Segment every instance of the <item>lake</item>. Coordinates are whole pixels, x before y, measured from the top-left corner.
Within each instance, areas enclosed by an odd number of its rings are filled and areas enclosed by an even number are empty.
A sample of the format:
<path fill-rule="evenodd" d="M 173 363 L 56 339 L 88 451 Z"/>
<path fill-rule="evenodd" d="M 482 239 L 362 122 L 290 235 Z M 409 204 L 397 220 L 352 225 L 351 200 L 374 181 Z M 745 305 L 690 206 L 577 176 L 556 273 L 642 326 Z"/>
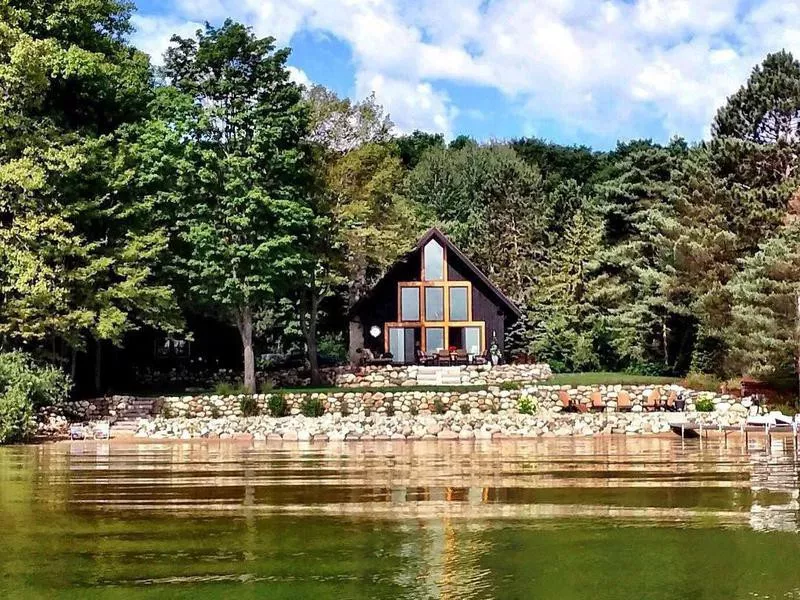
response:
<path fill-rule="evenodd" d="M 310 445 L 215 441 L 161 443 L 81 442 L 0 448 L 0 598 L 403 598 L 668 599 L 800 598 L 800 459 L 790 439 L 750 439 L 750 448 L 737 439 L 705 441 L 621 436 L 471 443 L 445 442 L 375 442 Z"/>

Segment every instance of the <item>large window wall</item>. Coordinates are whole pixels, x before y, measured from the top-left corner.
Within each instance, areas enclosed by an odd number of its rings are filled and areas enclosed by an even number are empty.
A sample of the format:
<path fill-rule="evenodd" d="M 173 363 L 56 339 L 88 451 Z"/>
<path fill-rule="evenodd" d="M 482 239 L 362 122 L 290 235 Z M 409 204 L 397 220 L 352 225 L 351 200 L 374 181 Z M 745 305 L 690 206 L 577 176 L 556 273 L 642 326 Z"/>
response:
<path fill-rule="evenodd" d="M 396 362 L 411 362 L 413 354 L 409 360 L 409 350 L 417 346 L 429 355 L 454 348 L 473 356 L 485 353 L 486 343 L 485 322 L 473 320 L 472 293 L 472 282 L 448 279 L 448 250 L 433 238 L 423 248 L 420 259 L 420 281 L 398 282 L 398 313 L 396 322 L 385 323 L 386 350 L 393 354 Z"/>

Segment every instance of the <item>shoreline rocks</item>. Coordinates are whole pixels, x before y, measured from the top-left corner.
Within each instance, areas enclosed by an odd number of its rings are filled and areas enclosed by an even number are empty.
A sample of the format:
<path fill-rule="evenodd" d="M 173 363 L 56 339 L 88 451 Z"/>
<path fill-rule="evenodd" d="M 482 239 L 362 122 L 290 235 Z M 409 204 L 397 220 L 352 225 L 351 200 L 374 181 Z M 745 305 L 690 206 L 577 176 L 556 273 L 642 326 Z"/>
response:
<path fill-rule="evenodd" d="M 443 414 L 407 415 L 363 414 L 345 415 L 331 413 L 318 417 L 291 416 L 277 418 L 264 416 L 248 417 L 239 416 L 216 418 L 158 418 L 140 421 L 134 432 L 134 437 L 154 439 L 243 439 L 312 442 L 324 441 L 421 440 L 429 439 L 461 441 L 518 438 L 606 435 L 611 434 L 634 435 L 661 434 L 670 432 L 670 424 L 686 420 L 706 423 L 711 428 L 721 425 L 741 425 L 747 415 L 708 413 L 598 413 L 568 414 L 543 411 L 530 415 L 515 413 L 498 413 L 464 414 L 453 410 Z"/>

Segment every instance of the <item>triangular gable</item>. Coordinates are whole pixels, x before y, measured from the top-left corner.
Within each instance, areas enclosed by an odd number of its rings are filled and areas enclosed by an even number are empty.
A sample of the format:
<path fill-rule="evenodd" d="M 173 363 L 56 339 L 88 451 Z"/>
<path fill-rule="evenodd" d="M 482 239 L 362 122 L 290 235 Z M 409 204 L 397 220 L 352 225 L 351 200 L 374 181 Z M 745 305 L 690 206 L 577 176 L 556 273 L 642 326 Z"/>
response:
<path fill-rule="evenodd" d="M 380 286 L 386 279 L 390 279 L 393 272 L 405 265 L 410 258 L 421 252 L 423 248 L 430 240 L 435 239 L 443 246 L 447 248 L 448 253 L 453 253 L 462 263 L 473 277 L 481 282 L 496 298 L 503 307 L 511 314 L 518 318 L 522 315 L 520 310 L 462 251 L 455 246 L 443 232 L 436 227 L 432 227 L 419 239 L 413 249 L 403 255 L 391 266 L 377 283 L 373 286 L 372 290 L 356 302 L 347 314 L 351 316 L 357 313 L 362 306 L 372 298 L 374 290 Z"/>

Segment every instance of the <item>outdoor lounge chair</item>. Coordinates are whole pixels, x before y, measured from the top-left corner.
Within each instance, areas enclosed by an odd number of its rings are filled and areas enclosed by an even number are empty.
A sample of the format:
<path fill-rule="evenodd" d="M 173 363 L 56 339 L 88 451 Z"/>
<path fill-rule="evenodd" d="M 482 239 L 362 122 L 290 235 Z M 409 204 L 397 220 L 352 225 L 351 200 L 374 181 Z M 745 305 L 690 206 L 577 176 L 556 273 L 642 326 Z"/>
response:
<path fill-rule="evenodd" d="M 100 422 L 95 424 L 93 432 L 94 438 L 97 439 L 106 440 L 110 438 L 110 424 L 107 422 Z"/>
<path fill-rule="evenodd" d="M 437 363 L 442 364 L 450 365 L 451 361 L 450 352 L 446 349 L 440 349 L 437 354 Z"/>
<path fill-rule="evenodd" d="M 606 404 L 600 391 L 591 394 L 591 410 L 601 412 L 606 408 Z"/>
<path fill-rule="evenodd" d="M 677 393 L 673 390 L 669 394 L 667 399 L 665 408 L 669 411 L 675 411 L 679 410 L 676 404 L 678 397 Z"/>
<path fill-rule="evenodd" d="M 71 440 L 81 440 L 86 439 L 86 432 L 83 425 L 78 424 L 70 425 L 69 434 Z"/>
<path fill-rule="evenodd" d="M 465 349 L 458 349 L 455 354 L 454 364 L 463 364 L 465 365 L 469 364 L 469 357 Z"/>
<path fill-rule="evenodd" d="M 558 391 L 559 402 L 562 407 L 562 412 L 577 412 L 577 407 L 568 393 L 563 390 Z"/>
<path fill-rule="evenodd" d="M 623 390 L 618 393 L 617 404 L 617 410 L 621 412 L 629 412 L 632 408 L 632 404 L 631 399 L 629 393 Z"/>
<path fill-rule="evenodd" d="M 660 405 L 661 391 L 659 388 L 655 388 L 649 395 L 646 400 L 644 407 L 646 411 L 651 412 L 655 411 L 660 409 Z"/>

